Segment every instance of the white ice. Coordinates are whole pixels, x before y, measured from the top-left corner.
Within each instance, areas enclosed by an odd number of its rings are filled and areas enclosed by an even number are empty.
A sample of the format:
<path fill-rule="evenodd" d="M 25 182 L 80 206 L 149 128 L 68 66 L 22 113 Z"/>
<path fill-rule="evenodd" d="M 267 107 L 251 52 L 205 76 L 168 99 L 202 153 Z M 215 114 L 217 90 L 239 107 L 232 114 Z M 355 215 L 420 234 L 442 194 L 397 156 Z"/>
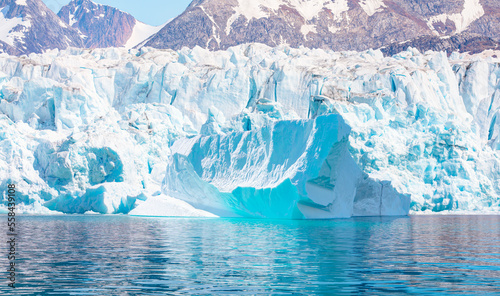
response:
<path fill-rule="evenodd" d="M 411 211 L 500 211 L 500 72 L 498 51 L 474 56 L 465 54 L 421 53 L 412 49 L 391 57 L 383 57 L 380 51 L 352 52 L 335 52 L 318 49 L 294 49 L 284 46 L 271 48 L 257 43 L 230 48 L 225 51 L 210 52 L 199 47 L 176 51 L 145 48 L 141 50 L 110 49 L 51 51 L 44 54 L 16 57 L 0 54 L 0 186 L 4 188 L 8 181 L 16 183 L 23 212 L 58 211 L 68 213 L 128 213 L 151 198 L 162 194 L 186 202 L 196 209 L 219 215 L 253 215 L 255 209 L 237 214 L 235 208 L 226 208 L 224 195 L 242 188 L 261 190 L 264 197 L 266 188 L 291 189 L 301 183 L 285 170 L 259 170 L 255 161 L 243 170 L 249 178 L 241 179 L 235 170 L 225 178 L 222 170 L 213 173 L 218 177 L 207 179 L 197 173 L 200 188 L 208 191 L 191 198 L 221 197 L 212 204 L 203 204 L 166 192 L 165 182 L 171 174 L 172 150 L 205 139 L 235 139 L 236 135 L 255 135 L 255 141 L 239 141 L 265 151 L 265 142 L 256 135 L 273 127 L 301 122 L 307 125 L 333 112 L 352 129 L 344 145 L 352 160 L 349 169 L 358 168 L 362 177 L 356 186 L 351 215 L 387 215 L 405 208 L 393 201 L 398 196 L 411 196 Z M 338 216 L 320 208 L 329 205 L 328 187 L 319 179 L 299 190 L 301 198 L 306 197 L 311 201 L 300 203 L 299 214 L 305 217 Z M 291 150 L 281 150 L 284 166 L 294 164 Z M 221 162 L 220 158 L 205 157 L 204 169 Z M 262 206 L 263 216 L 286 216 L 286 210 L 278 214 Z M 221 147 L 221 152 L 238 155 L 247 163 L 246 154 Z M 294 145 L 310 144 L 309 137 L 297 137 Z M 238 197 L 247 196 L 248 191 L 237 191 Z M 313 165 L 315 160 L 307 159 L 304 166 Z M 197 149 L 203 154 L 216 148 Z M 346 206 L 352 195 L 344 195 Z M 325 136 L 333 134 L 336 129 L 330 128 Z"/>

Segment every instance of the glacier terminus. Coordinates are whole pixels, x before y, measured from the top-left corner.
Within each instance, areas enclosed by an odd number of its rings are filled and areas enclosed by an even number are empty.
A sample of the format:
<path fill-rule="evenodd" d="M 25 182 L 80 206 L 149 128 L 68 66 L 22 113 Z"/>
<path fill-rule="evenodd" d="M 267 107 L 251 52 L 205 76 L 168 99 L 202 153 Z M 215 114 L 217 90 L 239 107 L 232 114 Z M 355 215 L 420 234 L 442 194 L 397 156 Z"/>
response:
<path fill-rule="evenodd" d="M 200 48 L 173 50 L 119 48 L 50 50 L 45 53 L 19 56 L 0 54 L 0 186 L 16 183 L 21 211 L 28 213 L 90 213 L 167 216 L 242 217 L 309 219 L 343 218 L 356 216 L 405 215 L 410 212 L 499 212 L 500 205 L 500 60 L 494 50 L 475 55 L 429 51 L 424 53 L 411 49 L 386 58 L 381 51 L 345 52 L 280 46 L 273 48 L 260 44 L 245 44 L 214 52 Z"/>

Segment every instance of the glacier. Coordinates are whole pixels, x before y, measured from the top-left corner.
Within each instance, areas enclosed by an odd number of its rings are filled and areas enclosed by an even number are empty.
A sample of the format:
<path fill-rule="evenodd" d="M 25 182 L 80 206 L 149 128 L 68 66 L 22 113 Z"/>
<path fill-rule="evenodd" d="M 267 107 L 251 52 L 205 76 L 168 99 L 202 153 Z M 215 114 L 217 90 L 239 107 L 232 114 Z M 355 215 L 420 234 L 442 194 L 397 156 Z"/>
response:
<path fill-rule="evenodd" d="M 279 218 L 328 218 L 373 215 L 405 215 L 409 210 L 416 213 L 452 211 L 500 212 L 500 61 L 498 52 L 487 52 L 477 55 L 421 52 L 411 49 L 391 57 L 384 57 L 380 51 L 343 52 L 282 46 L 273 48 L 258 44 L 246 44 L 213 53 L 198 47 L 178 51 L 143 48 L 139 50 L 118 48 L 86 50 L 80 49 L 56 50 L 19 57 L 0 54 L 0 187 L 12 182 L 17 185 L 19 209 L 27 213 L 95 213 L 167 216 L 241 216 Z M 334 166 L 326 169 L 334 157 Z"/>
<path fill-rule="evenodd" d="M 235 215 L 246 217 L 302 219 L 302 218 L 346 218 L 359 215 L 373 216 L 384 215 L 407 215 L 411 197 L 400 194 L 387 182 L 383 183 L 371 179 L 359 169 L 349 151 L 349 139 L 350 129 L 339 115 L 331 114 L 317 117 L 313 120 L 281 120 L 250 131 L 234 132 L 224 135 L 200 136 L 190 139 L 179 139 L 172 147 L 172 153 L 163 183 L 163 192 L 169 196 L 174 196 L 200 209 L 225 217 Z"/>

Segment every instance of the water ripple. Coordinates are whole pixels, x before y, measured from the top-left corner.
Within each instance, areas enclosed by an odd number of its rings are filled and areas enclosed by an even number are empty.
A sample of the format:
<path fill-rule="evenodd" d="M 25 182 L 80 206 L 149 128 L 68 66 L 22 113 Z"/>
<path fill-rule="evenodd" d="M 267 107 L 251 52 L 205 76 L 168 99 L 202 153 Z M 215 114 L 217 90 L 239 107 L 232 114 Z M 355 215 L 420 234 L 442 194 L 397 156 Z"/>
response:
<path fill-rule="evenodd" d="M 144 218 L 121 216 L 59 216 L 53 217 L 25 216 L 20 219 L 19 233 L 18 286 L 14 293 L 5 283 L 0 288 L 1 295 L 277 295 L 377 295 L 390 293 L 396 295 L 469 295 L 473 294 L 500 295 L 500 216 L 415 216 L 408 218 L 363 218 L 328 221 L 287 221 L 281 220 Z M 6 256 L 1 256 L 0 266 L 7 267 Z M 6 236 L 2 233 L 0 237 L 5 242 Z"/>

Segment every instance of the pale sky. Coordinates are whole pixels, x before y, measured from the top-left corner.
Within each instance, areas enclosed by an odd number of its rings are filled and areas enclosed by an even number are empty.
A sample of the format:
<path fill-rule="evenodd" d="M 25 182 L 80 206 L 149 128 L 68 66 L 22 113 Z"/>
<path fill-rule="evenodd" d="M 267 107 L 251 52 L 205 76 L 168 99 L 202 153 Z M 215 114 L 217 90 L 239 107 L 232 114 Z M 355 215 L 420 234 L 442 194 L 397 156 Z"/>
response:
<path fill-rule="evenodd" d="M 182 13 L 189 4 L 190 4 L 191 0 L 93 0 L 94 2 L 115 7 L 132 15 L 138 20 L 151 25 L 160 25 L 177 16 Z M 71 0 L 43 0 L 48 7 L 56 13 L 60 10 L 61 7 L 69 3 Z"/>

